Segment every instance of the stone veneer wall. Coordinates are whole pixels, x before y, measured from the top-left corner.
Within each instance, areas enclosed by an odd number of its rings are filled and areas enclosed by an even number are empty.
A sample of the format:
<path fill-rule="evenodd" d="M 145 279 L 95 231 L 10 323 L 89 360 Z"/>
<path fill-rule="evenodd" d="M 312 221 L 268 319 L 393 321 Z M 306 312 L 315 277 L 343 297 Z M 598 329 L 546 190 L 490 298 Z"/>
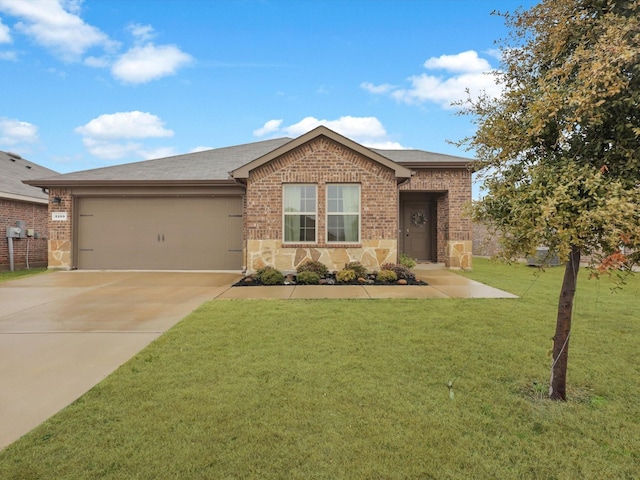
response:
<path fill-rule="evenodd" d="M 49 190 L 50 208 L 48 222 L 49 231 L 48 254 L 48 267 L 51 269 L 59 269 L 70 270 L 72 267 L 72 257 L 71 253 L 72 243 L 72 229 L 71 229 L 73 214 L 73 199 L 69 191 L 63 188 L 52 188 Z M 67 212 L 67 221 L 52 221 L 51 212 Z M 51 200 L 57 196 L 61 198 L 61 204 L 51 204 Z"/>
<path fill-rule="evenodd" d="M 10 265 L 8 241 L 6 237 L 6 227 L 16 227 L 16 221 L 24 221 L 27 229 L 34 229 L 34 237 L 13 239 L 13 257 L 15 270 L 23 269 L 27 267 L 47 267 L 47 243 L 48 231 L 47 212 L 48 206 L 44 204 L 28 202 L 11 199 L 0 198 L 0 270 L 10 270 Z"/>
<path fill-rule="evenodd" d="M 466 169 L 442 169 L 421 169 L 417 170 L 411 180 L 400 187 L 400 191 L 442 192 L 437 201 L 437 252 L 438 262 L 444 262 L 449 268 L 472 268 L 472 228 L 471 219 L 464 212 L 465 205 L 471 200 L 471 171 Z"/>
<path fill-rule="evenodd" d="M 322 261 L 331 270 L 341 270 L 349 261 L 359 261 L 369 269 L 378 269 L 382 263 L 397 262 L 398 202 L 397 182 L 393 171 L 325 137 L 319 137 L 251 172 L 247 185 L 244 223 L 246 268 L 250 273 L 269 264 L 283 271 L 293 271 L 301 263 L 309 259 Z M 357 244 L 326 244 L 326 187 L 327 183 L 357 183 L 361 185 L 361 242 Z M 288 183 L 317 184 L 317 244 L 283 244 L 282 185 Z"/>

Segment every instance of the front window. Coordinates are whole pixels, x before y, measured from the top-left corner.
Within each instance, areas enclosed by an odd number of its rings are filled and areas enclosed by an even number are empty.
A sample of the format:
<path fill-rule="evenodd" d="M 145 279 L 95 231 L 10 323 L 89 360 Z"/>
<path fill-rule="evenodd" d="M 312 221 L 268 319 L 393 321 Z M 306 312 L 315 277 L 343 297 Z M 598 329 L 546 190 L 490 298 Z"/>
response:
<path fill-rule="evenodd" d="M 317 196 L 315 185 L 284 185 L 283 196 L 284 238 L 284 242 L 307 243 L 316 243 L 316 235 Z"/>
<path fill-rule="evenodd" d="M 354 184 L 331 184 L 327 186 L 327 242 L 360 243 L 360 185 Z"/>

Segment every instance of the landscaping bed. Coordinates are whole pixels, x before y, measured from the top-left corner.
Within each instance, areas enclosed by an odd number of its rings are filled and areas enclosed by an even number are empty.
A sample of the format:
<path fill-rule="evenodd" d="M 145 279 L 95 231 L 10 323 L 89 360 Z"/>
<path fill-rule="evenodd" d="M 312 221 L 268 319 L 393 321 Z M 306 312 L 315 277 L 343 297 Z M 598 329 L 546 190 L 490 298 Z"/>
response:
<path fill-rule="evenodd" d="M 417 279 L 410 268 L 416 264 L 412 260 L 402 259 L 405 263 L 391 264 L 383 264 L 379 271 L 370 272 L 358 262 L 351 262 L 345 265 L 344 269 L 330 272 L 326 266 L 316 261 L 309 261 L 300 265 L 295 273 L 286 274 L 270 266 L 259 269 L 256 273 L 245 277 L 233 285 L 238 287 L 247 286 L 303 285 L 327 285 L 331 286 L 350 285 L 396 285 L 400 286 L 407 285 L 428 285 L 424 281 Z"/>

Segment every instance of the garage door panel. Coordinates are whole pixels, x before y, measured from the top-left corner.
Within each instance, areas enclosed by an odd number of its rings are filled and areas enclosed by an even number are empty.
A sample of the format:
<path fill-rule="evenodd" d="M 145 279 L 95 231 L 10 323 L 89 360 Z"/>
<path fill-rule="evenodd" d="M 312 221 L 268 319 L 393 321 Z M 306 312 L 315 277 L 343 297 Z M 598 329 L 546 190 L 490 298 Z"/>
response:
<path fill-rule="evenodd" d="M 85 269 L 130 269 L 205 270 L 220 269 L 239 270 L 242 264 L 242 199 L 238 197 L 215 197 L 97 198 L 87 197 L 79 199 L 78 232 L 78 267 Z"/>

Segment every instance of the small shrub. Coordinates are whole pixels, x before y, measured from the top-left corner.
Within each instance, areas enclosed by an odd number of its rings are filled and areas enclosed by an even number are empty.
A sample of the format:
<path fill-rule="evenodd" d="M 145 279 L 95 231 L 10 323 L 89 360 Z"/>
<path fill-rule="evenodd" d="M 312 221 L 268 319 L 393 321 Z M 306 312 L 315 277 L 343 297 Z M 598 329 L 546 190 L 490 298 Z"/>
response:
<path fill-rule="evenodd" d="M 336 281 L 340 283 L 347 283 L 351 282 L 356 279 L 356 274 L 354 270 L 348 269 L 343 269 L 336 274 Z"/>
<path fill-rule="evenodd" d="M 280 285 L 284 284 L 284 277 L 283 273 L 276 269 L 272 267 L 266 267 L 257 271 L 256 278 L 265 285 Z"/>
<path fill-rule="evenodd" d="M 310 271 L 302 271 L 297 276 L 297 283 L 303 285 L 315 285 L 319 284 L 320 276 L 316 272 Z"/>
<path fill-rule="evenodd" d="M 396 275 L 398 279 L 415 280 L 415 274 L 412 272 L 405 266 L 401 264 L 394 264 L 388 263 L 381 266 L 382 270 L 389 270 L 393 271 Z"/>
<path fill-rule="evenodd" d="M 367 269 L 359 262 L 350 262 L 345 265 L 345 270 L 352 270 L 354 271 L 357 278 L 366 278 L 367 274 Z"/>
<path fill-rule="evenodd" d="M 308 260 L 298 266 L 296 271 L 299 274 L 303 272 L 313 272 L 317 274 L 320 278 L 325 276 L 328 272 L 328 268 L 323 264 L 321 262 L 317 261 Z"/>
<path fill-rule="evenodd" d="M 413 259 L 404 253 L 401 253 L 399 257 L 399 264 L 404 266 L 408 269 L 410 269 L 416 266 L 417 262 Z"/>
<path fill-rule="evenodd" d="M 379 271 L 376 277 L 377 282 L 390 283 L 394 282 L 397 280 L 397 276 L 395 272 L 392 270 L 388 270 L 382 269 L 384 270 Z"/>

